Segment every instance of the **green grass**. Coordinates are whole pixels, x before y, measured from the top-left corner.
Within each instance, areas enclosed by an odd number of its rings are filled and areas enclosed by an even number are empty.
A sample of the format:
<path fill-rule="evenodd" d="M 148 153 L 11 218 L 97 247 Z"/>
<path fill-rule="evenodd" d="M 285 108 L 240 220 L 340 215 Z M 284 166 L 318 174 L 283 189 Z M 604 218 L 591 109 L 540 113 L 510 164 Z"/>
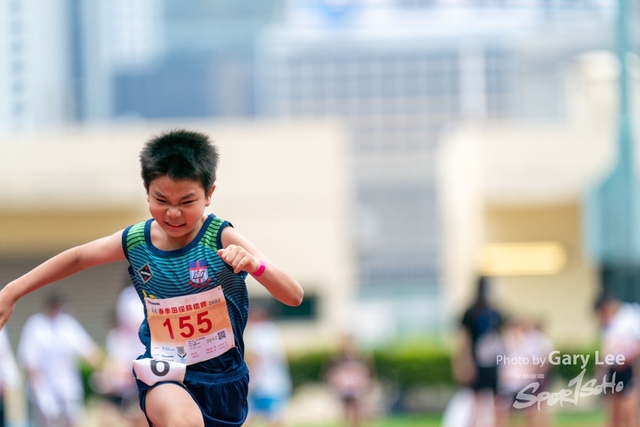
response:
<path fill-rule="evenodd" d="M 363 427 L 441 427 L 441 417 L 437 415 L 412 415 L 410 416 L 396 416 L 386 417 L 378 420 L 373 423 L 363 424 Z M 550 427 L 601 427 L 606 425 L 606 418 L 604 414 L 599 411 L 594 413 L 556 414 L 551 417 Z M 345 423 L 337 423 L 321 423 L 295 424 L 290 427 L 348 427 Z M 526 425 L 525 420 L 516 418 L 509 423 L 509 427 L 523 427 Z"/>
<path fill-rule="evenodd" d="M 388 417 L 377 420 L 373 423 L 363 423 L 361 427 L 440 427 L 441 417 L 434 415 L 416 415 L 412 416 L 398 416 Z M 294 424 L 289 427 L 347 427 L 346 423 L 333 422 L 335 423 L 328 422 L 330 423 L 324 423 Z"/>
<path fill-rule="evenodd" d="M 554 425 L 564 427 L 600 427 L 606 425 L 606 417 L 604 413 L 599 412 L 597 413 L 573 414 L 559 414 L 555 416 L 556 421 Z"/>
<path fill-rule="evenodd" d="M 391 417 L 380 420 L 375 424 L 375 427 L 423 427 L 440 426 L 441 418 L 440 416 L 428 416 L 415 416 Z"/>

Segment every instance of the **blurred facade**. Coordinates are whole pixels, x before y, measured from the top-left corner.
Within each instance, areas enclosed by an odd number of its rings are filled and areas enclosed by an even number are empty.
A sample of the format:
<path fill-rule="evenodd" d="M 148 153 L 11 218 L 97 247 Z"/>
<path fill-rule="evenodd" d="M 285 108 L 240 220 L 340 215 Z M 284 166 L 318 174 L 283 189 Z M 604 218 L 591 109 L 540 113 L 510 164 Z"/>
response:
<path fill-rule="evenodd" d="M 443 140 L 443 148 L 440 154 L 440 183 L 443 189 L 442 211 L 445 242 L 444 271 L 449 287 L 445 290 L 449 314 L 472 296 L 467 284 L 478 270 L 498 277 L 499 288 L 494 296 L 507 313 L 543 321 L 552 338 L 563 345 L 584 346 L 593 344 L 599 327 L 592 306 L 602 288 L 602 276 L 589 239 L 590 193 L 613 170 L 618 152 L 616 144 L 619 62 L 612 52 L 592 52 L 574 58 L 565 68 L 568 92 L 565 121 L 488 121 L 462 125 L 449 131 Z M 629 57 L 633 78 L 633 100 L 640 99 L 637 58 Z M 631 117 L 636 124 L 640 118 L 635 111 Z"/>
<path fill-rule="evenodd" d="M 0 86 L 9 96 L 0 98 L 0 131 L 11 132 L 118 121 L 133 124 L 144 119 L 182 120 L 186 118 L 237 117 L 267 118 L 294 124 L 299 120 L 334 119 L 345 128 L 346 182 L 354 182 L 348 205 L 349 222 L 343 235 L 354 242 L 358 306 L 343 310 L 352 314 L 348 322 L 373 341 L 395 334 L 438 330 L 451 314 L 464 304 L 449 306 L 449 284 L 447 236 L 443 236 L 443 202 L 448 197 L 439 180 L 439 156 L 450 130 L 463 122 L 492 120 L 561 122 L 570 115 L 565 67 L 573 56 L 594 49 L 612 49 L 616 0 L 375 0 L 345 1 L 315 0 L 189 1 L 160 0 L 40 2 L 36 0 L 0 0 L 0 20 L 7 25 L 0 38 Z M 125 191 L 105 221 L 120 223 L 139 216 L 123 207 L 135 192 Z M 78 217 L 66 207 L 81 205 L 74 197 L 51 193 L 36 196 L 59 200 L 58 219 Z M 26 211 L 15 211 L 27 196 L 16 190 L 11 218 L 26 218 Z M 150 128 L 144 125 L 126 136 L 126 141 L 144 141 Z M 297 139 L 306 145 L 317 131 L 302 124 Z M 56 131 L 45 140 L 52 146 L 70 137 Z M 82 218 L 108 228 L 97 216 L 81 214 Z M 42 181 L 25 172 L 22 179 L 28 182 Z M 86 134 L 80 133 L 76 149 L 85 142 Z M 100 151 L 101 163 L 112 154 Z M 109 135 L 116 139 L 125 138 L 117 132 Z M 41 234 L 37 240 L 55 239 Z"/>

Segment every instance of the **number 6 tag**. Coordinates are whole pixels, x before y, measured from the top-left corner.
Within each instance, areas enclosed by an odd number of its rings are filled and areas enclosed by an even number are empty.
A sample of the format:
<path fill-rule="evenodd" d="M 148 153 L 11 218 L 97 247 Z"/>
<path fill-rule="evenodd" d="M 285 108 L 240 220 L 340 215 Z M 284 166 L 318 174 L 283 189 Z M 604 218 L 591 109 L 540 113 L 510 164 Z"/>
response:
<path fill-rule="evenodd" d="M 172 381 L 182 383 L 184 379 L 186 370 L 186 365 L 181 363 L 151 359 L 138 359 L 133 361 L 133 368 L 137 379 L 151 386 L 159 382 L 168 381 Z"/>

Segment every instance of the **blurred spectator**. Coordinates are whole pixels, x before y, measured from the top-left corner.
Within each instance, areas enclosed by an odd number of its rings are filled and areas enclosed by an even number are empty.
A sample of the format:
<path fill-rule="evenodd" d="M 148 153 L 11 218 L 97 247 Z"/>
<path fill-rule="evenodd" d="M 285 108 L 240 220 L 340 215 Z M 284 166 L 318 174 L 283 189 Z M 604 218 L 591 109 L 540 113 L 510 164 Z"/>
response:
<path fill-rule="evenodd" d="M 334 392 L 341 402 L 345 419 L 350 426 L 356 427 L 372 415 L 370 410 L 367 406 L 367 401 L 373 389 L 376 374 L 374 365 L 371 359 L 362 353 L 354 337 L 346 333 L 341 339 L 339 351 L 336 357 L 330 361 L 326 369 L 325 377 L 330 389 Z"/>
<path fill-rule="evenodd" d="M 477 427 L 495 425 L 496 421 L 495 397 L 498 390 L 498 369 L 497 356 L 505 353 L 500 333 L 503 322 L 503 317 L 496 308 L 491 305 L 489 298 L 489 278 L 480 275 L 477 282 L 477 293 L 474 301 L 470 307 L 465 311 L 461 322 L 463 334 L 463 347 L 460 353 L 468 355 L 456 367 L 458 372 L 463 369 L 467 371 L 466 375 L 457 375 L 475 392 L 475 401 L 472 419 L 472 426 Z"/>
<path fill-rule="evenodd" d="M 607 381 L 623 384 L 621 389 L 607 395 L 610 427 L 638 427 L 638 396 L 636 380 L 633 366 L 637 360 L 640 349 L 640 305 L 633 303 L 623 303 L 609 295 L 603 294 L 596 300 L 595 309 L 603 330 L 600 360 L 604 360 L 607 356 L 616 358 L 623 357 L 625 361 L 620 364 L 602 365 L 606 371 Z"/>
<path fill-rule="evenodd" d="M 11 392 L 19 387 L 20 377 L 16 363 L 5 328 L 0 331 L 0 427 L 5 427 L 6 414 L 5 413 L 5 404 L 7 395 Z"/>
<path fill-rule="evenodd" d="M 106 359 L 101 369 L 95 372 L 91 379 L 92 388 L 102 397 L 98 412 L 100 424 L 105 427 L 110 427 L 114 425 L 126 425 L 132 427 L 142 427 L 148 425 L 146 418 L 139 406 L 137 385 L 132 373 L 132 361 L 144 353 L 145 349 L 138 336 L 138 330 L 144 318 L 143 306 L 132 284 L 128 284 L 120 293 L 115 308 L 115 325 L 108 333 L 105 341 Z"/>
<path fill-rule="evenodd" d="M 84 412 L 84 393 L 79 364 L 81 357 L 96 369 L 102 358 L 101 350 L 75 318 L 64 312 L 65 298 L 55 292 L 46 298 L 42 313 L 35 314 L 28 319 L 22 331 L 18 348 L 19 358 L 25 368 L 28 379 L 28 391 L 33 425 L 39 427 L 78 427 Z"/>
<path fill-rule="evenodd" d="M 250 370 L 249 395 L 249 413 L 248 424 L 254 424 L 262 421 L 273 427 L 284 424 L 283 415 L 291 395 L 291 381 L 288 363 L 280 333 L 276 324 L 270 318 L 268 310 L 261 306 L 251 306 L 249 313 L 248 323 L 245 333 L 245 357 Z"/>

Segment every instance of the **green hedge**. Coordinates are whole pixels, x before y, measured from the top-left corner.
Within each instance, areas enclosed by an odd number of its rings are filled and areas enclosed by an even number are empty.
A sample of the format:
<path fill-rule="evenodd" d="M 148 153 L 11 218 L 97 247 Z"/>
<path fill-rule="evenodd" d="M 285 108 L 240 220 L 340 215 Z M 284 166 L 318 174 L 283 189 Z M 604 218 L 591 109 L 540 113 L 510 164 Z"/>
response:
<path fill-rule="evenodd" d="M 552 372 L 556 374 L 566 384 L 580 374 L 582 369 L 582 362 L 579 356 L 589 357 L 588 362 L 585 367 L 586 370 L 585 375 L 585 380 L 593 378 L 595 370 L 595 350 L 576 351 L 568 350 L 563 350 L 556 356 L 560 360 L 560 364 L 554 365 Z M 566 364 L 561 363 L 566 356 L 572 361 Z M 574 355 L 578 355 L 577 363 L 573 364 Z"/>
<path fill-rule="evenodd" d="M 390 351 L 380 350 L 374 351 L 373 356 L 379 381 L 395 383 L 402 387 L 409 387 L 423 385 L 453 385 L 452 367 L 449 353 L 443 350 L 433 349 L 408 349 L 399 351 Z"/>
<path fill-rule="evenodd" d="M 410 347 L 393 350 L 381 349 L 374 350 L 371 354 L 375 363 L 378 379 L 382 382 L 394 384 L 402 388 L 410 388 L 416 386 L 454 386 L 450 353 L 442 347 L 427 348 L 418 346 Z M 326 363 L 336 354 L 330 351 L 318 351 L 290 358 L 289 362 L 294 388 L 309 382 L 321 382 L 323 369 Z M 559 364 L 552 367 L 552 375 L 567 383 L 580 374 L 582 368 L 580 358 L 577 364 Z M 595 350 L 580 351 L 572 350 L 564 350 L 559 353 L 558 357 L 570 356 L 573 362 L 573 355 L 589 355 L 589 362 L 586 367 L 585 378 L 593 378 L 594 370 Z"/>
<path fill-rule="evenodd" d="M 306 383 L 313 383 L 322 382 L 322 375 L 324 367 L 329 359 L 333 356 L 333 353 L 326 351 L 317 351 L 288 358 L 291 377 L 294 389 Z"/>
<path fill-rule="evenodd" d="M 383 382 L 393 383 L 403 387 L 408 387 L 425 384 L 434 385 L 453 385 L 450 356 L 445 350 L 422 348 L 410 348 L 397 350 L 375 350 L 371 353 L 375 366 L 378 379 Z M 309 382 L 321 382 L 324 368 L 328 362 L 336 354 L 330 351 L 318 351 L 294 357 L 289 358 L 291 374 L 294 388 Z"/>

